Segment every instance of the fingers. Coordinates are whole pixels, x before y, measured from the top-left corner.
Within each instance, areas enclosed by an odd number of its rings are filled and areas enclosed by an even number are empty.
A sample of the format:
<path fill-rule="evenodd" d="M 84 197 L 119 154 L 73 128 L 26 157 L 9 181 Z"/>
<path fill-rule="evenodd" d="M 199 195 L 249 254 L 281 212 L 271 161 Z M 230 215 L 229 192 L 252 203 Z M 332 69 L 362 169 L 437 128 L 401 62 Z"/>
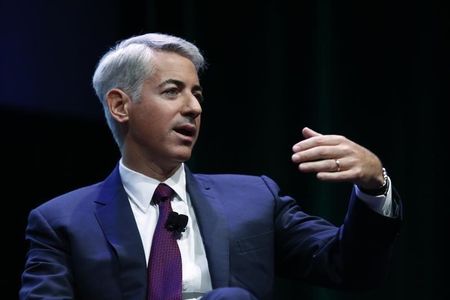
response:
<path fill-rule="evenodd" d="M 343 167 L 344 167 L 341 161 L 342 160 L 334 159 L 324 159 L 326 160 L 310 161 L 309 161 L 299 164 L 299 169 L 301 172 L 310 173 L 315 172 L 313 173 L 326 172 L 339 172 L 344 170 Z"/>
<path fill-rule="evenodd" d="M 351 181 L 355 175 L 352 166 L 352 161 L 344 158 L 345 159 L 327 159 L 315 161 L 306 162 L 298 164 L 298 169 L 303 173 L 316 173 L 316 178 L 322 181 L 338 182 Z"/>
<path fill-rule="evenodd" d="M 304 129 L 305 136 L 310 136 L 295 144 L 292 148 L 293 152 L 299 152 L 303 151 L 317 147 L 331 146 L 335 146 L 344 142 L 345 142 L 345 138 L 339 135 L 325 135 L 319 134 L 309 129 Z"/>
<path fill-rule="evenodd" d="M 310 142 L 306 142 L 308 139 L 313 137 L 320 136 L 321 134 L 307 127 L 304 127 L 302 130 L 302 135 L 306 139 L 294 145 L 292 149 L 295 152 L 311 147 L 311 143 Z"/>
<path fill-rule="evenodd" d="M 341 147 L 340 144 L 343 143 L 343 137 L 335 135 L 323 135 L 307 127 L 302 129 L 302 133 L 305 139 L 294 145 L 293 150 L 292 161 L 299 166 L 298 167 L 301 172 L 310 173 L 317 173 L 318 178 L 324 177 L 328 179 L 327 173 L 334 173 L 337 171 L 341 171 L 341 167 L 340 162 L 336 163 L 337 158 L 345 157 L 347 155 L 346 151 L 347 147 Z M 331 174 L 331 176 L 335 176 L 335 174 Z"/>
<path fill-rule="evenodd" d="M 321 135 L 321 134 L 307 127 L 305 127 L 302 129 L 302 133 L 304 137 L 305 138 L 309 138 L 315 136 L 317 136 Z"/>
<path fill-rule="evenodd" d="M 292 159 L 293 163 L 297 164 L 300 171 L 306 173 L 316 173 L 318 180 L 331 181 L 346 181 L 355 183 L 362 187 L 366 187 L 375 186 L 380 181 L 381 175 L 381 163 L 377 156 L 365 148 L 341 135 L 323 135 L 307 127 L 301 131 L 305 139 L 299 142 L 292 147 L 293 152 Z"/>
<path fill-rule="evenodd" d="M 333 145 L 317 146 L 312 146 L 309 148 L 304 147 L 298 151 L 294 151 L 292 158 L 293 163 L 301 163 L 311 161 L 323 160 L 334 159 L 338 159 L 347 155 L 348 148 L 346 146 L 342 146 L 338 144 Z"/>

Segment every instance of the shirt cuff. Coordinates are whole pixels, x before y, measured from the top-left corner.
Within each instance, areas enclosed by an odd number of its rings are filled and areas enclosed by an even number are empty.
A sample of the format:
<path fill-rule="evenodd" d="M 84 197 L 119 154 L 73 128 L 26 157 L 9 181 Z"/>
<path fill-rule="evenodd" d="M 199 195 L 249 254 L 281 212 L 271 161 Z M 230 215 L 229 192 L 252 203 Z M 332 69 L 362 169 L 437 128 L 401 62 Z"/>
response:
<path fill-rule="evenodd" d="M 376 196 L 367 194 L 363 192 L 359 189 L 357 185 L 354 185 L 356 196 L 369 206 L 369 208 L 378 213 L 384 216 L 389 217 L 394 217 L 394 213 L 392 197 L 392 186 L 389 176 L 388 179 L 388 189 L 386 194 Z"/>

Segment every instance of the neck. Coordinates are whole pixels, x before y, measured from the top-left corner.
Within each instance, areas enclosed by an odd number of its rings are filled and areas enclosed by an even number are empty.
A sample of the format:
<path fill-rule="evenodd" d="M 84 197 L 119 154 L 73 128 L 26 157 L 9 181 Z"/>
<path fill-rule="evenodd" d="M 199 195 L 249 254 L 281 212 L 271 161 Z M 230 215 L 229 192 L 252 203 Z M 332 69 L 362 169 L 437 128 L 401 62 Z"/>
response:
<path fill-rule="evenodd" d="M 140 162 L 136 163 L 129 159 L 123 156 L 122 160 L 123 164 L 130 169 L 162 182 L 166 180 L 172 176 L 178 170 L 182 163 L 174 164 L 176 165 L 164 166 L 151 162 L 145 162 L 147 163 Z"/>

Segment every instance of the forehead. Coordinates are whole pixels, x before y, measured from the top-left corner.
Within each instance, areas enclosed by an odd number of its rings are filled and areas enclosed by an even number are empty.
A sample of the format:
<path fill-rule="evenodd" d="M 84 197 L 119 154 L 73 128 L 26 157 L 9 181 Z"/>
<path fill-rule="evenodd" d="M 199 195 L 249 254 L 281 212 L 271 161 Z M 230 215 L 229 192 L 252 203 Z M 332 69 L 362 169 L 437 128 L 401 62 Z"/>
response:
<path fill-rule="evenodd" d="M 170 52 L 154 52 L 154 58 L 153 62 L 154 68 L 152 74 L 151 79 L 165 81 L 163 80 L 174 79 L 184 81 L 193 81 L 198 82 L 198 78 L 197 71 L 192 61 L 187 58 L 176 53 Z"/>

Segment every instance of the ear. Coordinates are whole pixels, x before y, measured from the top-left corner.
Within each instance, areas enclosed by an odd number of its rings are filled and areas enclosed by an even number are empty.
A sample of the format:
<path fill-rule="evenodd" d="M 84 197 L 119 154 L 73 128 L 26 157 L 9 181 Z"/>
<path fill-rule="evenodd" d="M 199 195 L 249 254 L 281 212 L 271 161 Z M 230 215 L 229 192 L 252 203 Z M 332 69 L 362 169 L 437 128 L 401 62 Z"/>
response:
<path fill-rule="evenodd" d="M 127 121 L 129 117 L 128 114 L 128 106 L 131 102 L 131 98 L 124 92 L 119 89 L 115 88 L 107 92 L 106 99 L 109 109 L 110 113 L 115 120 L 120 123 Z"/>

